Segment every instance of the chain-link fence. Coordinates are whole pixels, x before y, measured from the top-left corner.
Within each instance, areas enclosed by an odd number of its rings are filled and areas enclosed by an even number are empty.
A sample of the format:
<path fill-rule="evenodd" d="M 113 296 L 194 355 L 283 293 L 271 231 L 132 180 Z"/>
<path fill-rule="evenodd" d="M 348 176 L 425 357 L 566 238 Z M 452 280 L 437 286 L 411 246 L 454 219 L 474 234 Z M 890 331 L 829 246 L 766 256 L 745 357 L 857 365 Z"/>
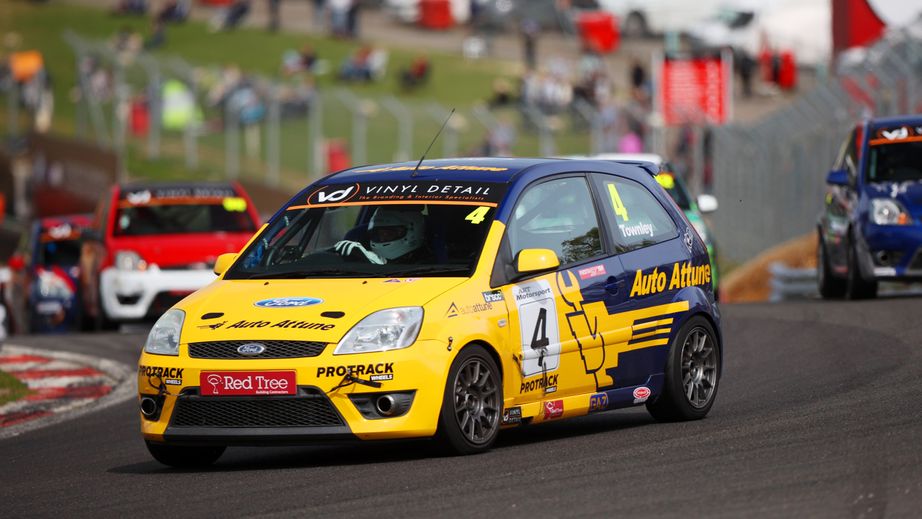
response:
<path fill-rule="evenodd" d="M 713 217 L 714 229 L 722 257 L 733 262 L 745 260 L 775 244 L 811 232 L 822 207 L 825 190 L 825 178 L 848 132 L 863 118 L 919 112 L 922 107 L 922 39 L 905 32 L 890 34 L 870 48 L 841 54 L 835 76 L 797 99 L 789 106 L 752 125 L 731 124 L 713 129 L 711 154 L 713 163 L 714 193 L 720 201 L 720 209 Z"/>
<path fill-rule="evenodd" d="M 76 133 L 113 148 L 124 158 L 132 154 L 146 158 L 172 158 L 181 161 L 185 169 L 230 178 L 249 177 L 273 186 L 290 181 L 298 186 L 345 165 L 344 159 L 353 165 L 415 159 L 423 152 L 451 110 L 436 102 L 394 96 L 368 97 L 344 87 L 316 88 L 304 74 L 271 78 L 245 74 L 235 67 L 194 66 L 179 58 L 162 59 L 142 52 L 120 52 L 109 42 L 91 41 L 69 32 L 64 37 L 74 52 L 78 74 Z M 620 127 L 613 126 L 610 115 L 579 99 L 556 111 L 517 104 L 494 110 L 485 104 L 457 108 L 429 156 L 511 155 L 540 156 L 605 152 L 620 136 Z M 146 176 L 144 171 L 131 171 L 132 176 Z"/>

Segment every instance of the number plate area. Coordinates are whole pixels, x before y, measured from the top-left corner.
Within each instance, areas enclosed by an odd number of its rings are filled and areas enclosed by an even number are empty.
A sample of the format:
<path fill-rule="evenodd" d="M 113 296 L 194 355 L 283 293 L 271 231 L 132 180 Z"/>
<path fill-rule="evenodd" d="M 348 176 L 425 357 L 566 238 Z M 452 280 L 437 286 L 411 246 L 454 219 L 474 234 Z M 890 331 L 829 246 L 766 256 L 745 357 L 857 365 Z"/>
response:
<path fill-rule="evenodd" d="M 519 315 L 523 364 L 522 369 L 524 378 L 543 372 L 556 370 L 559 364 L 560 346 L 557 311 L 554 294 L 548 280 L 539 280 L 532 282 L 512 286 L 513 298 L 517 306 Z"/>
<path fill-rule="evenodd" d="M 200 394 L 204 396 L 279 395 L 297 395 L 296 375 L 295 371 L 203 371 L 200 375 Z"/>

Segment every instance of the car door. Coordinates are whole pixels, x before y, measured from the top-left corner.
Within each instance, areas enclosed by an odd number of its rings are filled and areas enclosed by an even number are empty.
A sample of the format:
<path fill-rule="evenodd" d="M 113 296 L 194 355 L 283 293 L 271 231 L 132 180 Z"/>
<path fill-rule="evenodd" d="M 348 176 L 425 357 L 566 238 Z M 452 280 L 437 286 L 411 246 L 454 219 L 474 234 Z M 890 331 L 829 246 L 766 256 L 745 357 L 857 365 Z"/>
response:
<path fill-rule="evenodd" d="M 710 268 L 706 251 L 700 241 L 692 239 L 692 231 L 686 226 L 681 233 L 675 217 L 648 188 L 636 181 L 616 175 L 596 174 L 593 179 L 600 198 L 603 215 L 623 269 L 622 290 L 605 292 L 605 306 L 610 326 L 627 330 L 619 336 L 624 340 L 615 346 L 617 363 L 605 371 L 615 388 L 646 386 L 651 383 L 650 377 L 662 373 L 668 348 L 668 340 L 677 313 L 683 311 L 684 306 L 673 302 L 677 292 L 694 281 L 705 284 L 703 264 Z M 696 266 L 698 270 L 694 279 L 690 273 Z M 679 208 L 673 206 L 677 216 Z"/>
<path fill-rule="evenodd" d="M 522 193 L 509 220 L 499 261 L 508 267 L 502 289 L 510 313 L 509 334 L 519 372 L 508 375 L 507 393 L 520 402 L 539 400 L 550 394 L 558 397 L 595 391 L 603 381 L 596 380 L 604 365 L 604 351 L 599 348 L 601 337 L 599 327 L 583 309 L 583 301 L 602 301 L 608 286 L 620 273 L 620 263 L 612 257 L 586 175 L 578 174 L 553 178 L 533 184 Z M 560 261 L 560 266 L 549 272 L 519 277 L 512 267 L 519 253 L 525 249 L 551 249 Z"/>
<path fill-rule="evenodd" d="M 824 211 L 820 221 L 823 232 L 823 238 L 830 267 L 839 275 L 844 275 L 847 269 L 847 256 L 849 216 L 857 206 L 857 192 L 855 188 L 857 183 L 861 130 L 860 126 L 849 133 L 833 166 L 833 170 L 845 170 L 850 184 L 845 186 L 828 185 L 824 201 Z"/>

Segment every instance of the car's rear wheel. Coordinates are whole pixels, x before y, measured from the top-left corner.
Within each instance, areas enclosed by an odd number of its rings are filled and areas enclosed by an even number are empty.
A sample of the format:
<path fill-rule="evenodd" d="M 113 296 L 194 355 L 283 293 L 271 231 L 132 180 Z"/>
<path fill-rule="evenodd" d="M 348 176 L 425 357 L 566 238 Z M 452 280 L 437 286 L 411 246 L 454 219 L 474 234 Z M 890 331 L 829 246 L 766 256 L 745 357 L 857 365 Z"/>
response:
<path fill-rule="evenodd" d="M 844 297 L 846 290 L 846 280 L 833 276 L 825 247 L 824 241 L 821 234 L 818 234 L 817 255 L 817 283 L 820 296 L 826 299 L 839 298 Z"/>
<path fill-rule="evenodd" d="M 721 356 L 715 333 L 710 323 L 703 317 L 695 316 L 683 325 L 670 346 L 669 356 L 666 365 L 664 387 L 657 399 L 647 404 L 647 409 L 654 418 L 660 421 L 676 421 L 700 419 L 706 416 L 713 404 L 717 391 L 721 366 Z"/>
<path fill-rule="evenodd" d="M 850 240 L 847 253 L 847 265 L 848 271 L 846 281 L 846 294 L 849 299 L 857 300 L 874 298 L 877 296 L 878 284 L 876 280 L 869 281 L 864 279 L 861 274 L 854 240 Z"/>
<path fill-rule="evenodd" d="M 458 454 L 471 454 L 486 451 L 492 446 L 498 434 L 503 402 L 501 376 L 495 361 L 482 346 L 472 345 L 463 349 L 452 364 L 446 384 L 440 416 L 438 436 L 445 447 L 451 452 Z"/>
<path fill-rule="evenodd" d="M 211 465 L 218 460 L 225 450 L 226 446 L 181 446 L 169 445 L 152 442 L 145 440 L 147 448 L 153 458 L 162 464 L 178 468 L 203 468 Z"/>

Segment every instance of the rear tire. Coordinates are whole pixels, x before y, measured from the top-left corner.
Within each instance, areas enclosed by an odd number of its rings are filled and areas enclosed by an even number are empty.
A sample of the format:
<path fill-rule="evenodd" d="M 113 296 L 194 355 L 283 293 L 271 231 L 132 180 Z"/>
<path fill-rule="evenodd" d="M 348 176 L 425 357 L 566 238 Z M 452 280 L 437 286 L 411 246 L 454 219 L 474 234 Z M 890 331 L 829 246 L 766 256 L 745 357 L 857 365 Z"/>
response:
<path fill-rule="evenodd" d="M 846 292 L 846 281 L 833 275 L 825 249 L 825 245 L 821 234 L 819 234 L 817 249 L 817 283 L 819 292 L 822 298 L 827 299 L 842 298 Z"/>
<path fill-rule="evenodd" d="M 679 331 L 671 345 L 665 371 L 665 378 L 663 390 L 656 400 L 647 403 L 646 408 L 656 420 L 664 422 L 704 419 L 712 406 L 716 396 L 721 368 L 721 354 L 713 328 L 707 320 L 699 315 L 688 320 Z"/>
<path fill-rule="evenodd" d="M 867 281 L 862 277 L 857 257 L 857 252 L 855 247 L 854 240 L 850 240 L 847 253 L 848 263 L 848 272 L 846 280 L 846 294 L 849 299 L 856 300 L 875 298 L 877 294 L 878 284 L 876 280 Z"/>
<path fill-rule="evenodd" d="M 481 346 L 473 345 L 464 348 L 453 362 L 446 382 L 437 435 L 444 448 L 450 453 L 464 455 L 488 451 L 495 441 L 499 430 L 503 404 L 502 383 L 499 369 L 490 354 Z"/>
<path fill-rule="evenodd" d="M 226 446 L 181 446 L 169 445 L 152 442 L 145 440 L 147 448 L 153 458 L 164 465 L 177 468 L 203 468 L 211 465 L 218 460 L 225 450 Z"/>

